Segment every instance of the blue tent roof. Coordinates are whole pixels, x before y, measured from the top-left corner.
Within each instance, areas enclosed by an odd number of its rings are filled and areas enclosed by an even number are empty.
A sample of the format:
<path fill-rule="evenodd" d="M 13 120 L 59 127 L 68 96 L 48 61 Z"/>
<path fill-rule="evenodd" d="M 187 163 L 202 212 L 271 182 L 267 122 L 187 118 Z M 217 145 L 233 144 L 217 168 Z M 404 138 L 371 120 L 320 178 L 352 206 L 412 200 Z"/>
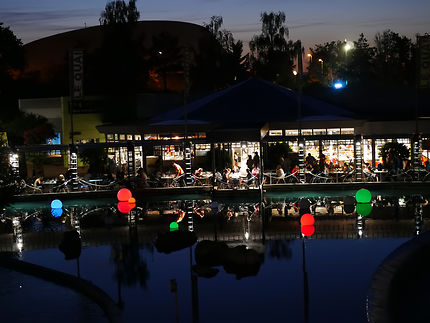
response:
<path fill-rule="evenodd" d="M 186 106 L 187 112 L 187 118 L 191 120 L 204 122 L 229 124 L 232 123 L 263 123 L 273 121 L 294 121 L 298 120 L 298 94 L 291 90 L 262 80 L 257 78 L 253 78 L 190 103 Z M 348 120 L 353 118 L 355 114 L 318 100 L 306 96 L 302 96 L 302 103 L 301 120 Z M 184 120 L 184 107 L 179 107 L 152 119 L 152 122 L 157 122 L 171 120 Z"/>

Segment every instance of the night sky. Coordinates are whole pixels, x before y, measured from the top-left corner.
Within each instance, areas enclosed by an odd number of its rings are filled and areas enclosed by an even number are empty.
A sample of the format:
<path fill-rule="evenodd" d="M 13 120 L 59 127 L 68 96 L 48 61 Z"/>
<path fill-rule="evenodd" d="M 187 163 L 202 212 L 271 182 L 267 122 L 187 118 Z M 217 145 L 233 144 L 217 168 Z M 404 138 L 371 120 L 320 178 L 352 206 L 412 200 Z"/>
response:
<path fill-rule="evenodd" d="M 232 32 L 236 39 L 241 39 L 247 48 L 248 41 L 261 30 L 260 15 L 261 11 L 285 11 L 287 18 L 287 25 L 290 31 L 290 39 L 294 40 L 301 39 L 306 48 L 315 44 L 335 40 L 356 40 L 361 32 L 371 41 L 376 33 L 388 28 L 402 35 L 415 39 L 415 34 L 430 32 L 430 1 L 426 0 L 362 0 L 358 1 L 342 0 L 307 0 L 301 1 L 277 0 L 138 0 L 137 5 L 141 15 L 141 20 L 173 20 L 190 22 L 201 25 L 205 22 L 209 22 L 211 15 L 221 15 L 224 19 L 224 27 Z M 57 33 L 99 24 L 98 19 L 107 2 L 106 0 L 0 0 L 0 21 L 11 28 L 24 43 Z"/>

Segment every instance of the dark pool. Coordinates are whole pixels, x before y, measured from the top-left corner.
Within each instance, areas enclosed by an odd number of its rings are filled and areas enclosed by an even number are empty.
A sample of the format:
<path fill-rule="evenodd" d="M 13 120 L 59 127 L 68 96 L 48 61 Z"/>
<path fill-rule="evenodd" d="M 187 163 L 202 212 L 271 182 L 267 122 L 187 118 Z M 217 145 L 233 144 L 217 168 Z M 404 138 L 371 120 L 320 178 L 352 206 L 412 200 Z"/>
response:
<path fill-rule="evenodd" d="M 17 203 L 7 208 L 2 215 L 0 246 L 3 256 L 12 257 L 84 278 L 92 282 L 106 292 L 114 301 L 122 306 L 124 322 L 367 322 L 366 301 L 373 275 L 385 258 L 401 245 L 427 230 L 429 211 L 427 196 L 418 193 L 408 194 L 373 192 L 369 215 L 359 215 L 362 211 L 354 206 L 354 192 L 334 192 L 329 194 L 311 193 L 267 195 L 256 201 L 216 200 L 198 196 L 140 201 L 130 215 L 118 213 L 116 201 L 109 200 L 89 201 L 64 201 L 63 214 L 58 218 L 53 217 L 49 207 L 50 201 L 35 203 Z M 93 301 L 67 288 L 7 269 L 0 269 L 0 300 L 3 310 L 1 316 L 5 322 L 27 322 L 30 316 L 41 315 L 43 322 L 107 322 L 105 314 Z M 82 249 L 79 259 L 67 260 L 58 247 L 64 232 L 74 227 L 79 230 L 82 238 Z M 185 239 L 169 240 L 169 225 L 177 220 L 181 232 L 193 231 L 197 240 L 193 243 Z M 300 217 L 303 212 L 313 213 L 315 220 L 314 233 L 306 238 L 301 232 Z"/>

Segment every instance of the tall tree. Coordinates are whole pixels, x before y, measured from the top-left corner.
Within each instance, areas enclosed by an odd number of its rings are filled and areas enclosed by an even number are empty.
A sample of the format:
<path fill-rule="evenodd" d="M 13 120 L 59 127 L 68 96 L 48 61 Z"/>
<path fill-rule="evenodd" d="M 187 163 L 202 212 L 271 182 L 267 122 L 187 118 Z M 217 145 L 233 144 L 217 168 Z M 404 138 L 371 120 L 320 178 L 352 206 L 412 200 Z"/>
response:
<path fill-rule="evenodd" d="M 98 71 L 102 81 L 104 94 L 109 98 L 104 115 L 105 121 L 122 120 L 132 118 L 136 115 L 135 106 L 135 95 L 138 83 L 139 72 L 143 69 L 142 44 L 141 39 L 134 37 L 135 23 L 139 20 L 140 14 L 137 10 L 135 0 L 130 0 L 128 4 L 123 1 L 117 1 L 107 3 L 104 11 L 101 13 L 100 22 L 104 27 L 104 36 L 102 46 L 98 54 L 99 58 L 98 63 Z"/>
<path fill-rule="evenodd" d="M 376 51 L 374 60 L 376 73 L 379 80 L 385 84 L 392 84 L 413 85 L 415 71 L 413 58 L 414 46 L 409 38 L 402 36 L 390 30 L 386 30 L 381 33 L 378 32 L 375 36 Z"/>
<path fill-rule="evenodd" d="M 204 23 L 204 26 L 212 36 L 208 39 L 203 40 L 200 44 L 201 49 L 199 54 L 196 58 L 197 63 L 193 72 L 194 78 L 196 78 L 195 84 L 211 89 L 219 89 L 233 84 L 246 78 L 247 74 L 246 56 L 242 56 L 243 44 L 240 40 L 235 40 L 231 32 L 225 29 L 221 29 L 224 19 L 220 16 L 212 16 L 209 23 Z M 215 77 L 207 79 L 208 72 Z"/>
<path fill-rule="evenodd" d="M 8 27 L 4 27 L 2 22 L 0 22 L 0 108 L 0 119 L 4 120 L 13 117 L 18 112 L 17 101 L 19 93 L 18 86 L 17 77 L 24 66 L 25 65 L 24 52 L 21 40 L 16 37 L 12 30 Z"/>
<path fill-rule="evenodd" d="M 308 67 L 309 75 L 309 79 L 312 81 L 316 81 L 324 85 L 330 85 L 338 78 L 342 78 L 342 66 L 344 63 L 345 57 L 343 48 L 345 43 L 341 41 L 333 41 L 322 44 L 316 44 L 315 47 L 310 49 L 312 60 Z"/>
<path fill-rule="evenodd" d="M 285 13 L 281 12 L 273 13 L 262 12 L 260 20 L 262 23 L 261 35 L 255 35 L 250 42 L 250 48 L 252 56 L 252 68 L 256 74 L 270 81 L 276 82 L 290 86 L 292 80 L 293 60 L 295 49 L 294 43 L 287 40 L 289 33 L 288 29 L 285 24 L 286 18 Z"/>
<path fill-rule="evenodd" d="M 121 0 L 116 0 L 110 2 L 106 4 L 105 9 L 101 14 L 99 21 L 101 25 L 125 24 L 130 23 L 134 23 L 138 21 L 140 14 L 136 6 L 136 0 L 129 0 L 128 4 Z"/>
<path fill-rule="evenodd" d="M 354 46 L 350 53 L 350 57 L 347 61 L 346 76 L 348 80 L 352 83 L 357 84 L 368 84 L 374 78 L 373 61 L 375 49 L 369 45 L 368 40 L 365 38 L 363 33 L 361 33 L 358 40 L 354 42 Z"/>

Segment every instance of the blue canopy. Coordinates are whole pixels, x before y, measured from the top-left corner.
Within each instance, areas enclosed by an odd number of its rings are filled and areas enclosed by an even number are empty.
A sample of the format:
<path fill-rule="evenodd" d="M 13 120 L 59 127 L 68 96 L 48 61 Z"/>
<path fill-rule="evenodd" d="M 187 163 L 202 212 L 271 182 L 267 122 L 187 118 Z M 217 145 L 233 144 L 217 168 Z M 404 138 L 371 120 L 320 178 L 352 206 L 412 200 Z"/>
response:
<path fill-rule="evenodd" d="M 291 90 L 262 80 L 257 78 L 253 78 L 190 103 L 186 107 L 188 120 L 199 121 L 203 123 L 230 124 L 261 124 L 272 121 L 282 122 L 295 121 L 299 120 L 298 101 L 298 94 Z M 343 109 L 309 97 L 302 96 L 301 101 L 301 115 L 300 120 L 349 120 L 354 118 L 354 114 Z M 184 120 L 185 107 L 178 107 L 160 116 L 153 118 L 151 121 L 155 123 L 177 120 Z"/>

